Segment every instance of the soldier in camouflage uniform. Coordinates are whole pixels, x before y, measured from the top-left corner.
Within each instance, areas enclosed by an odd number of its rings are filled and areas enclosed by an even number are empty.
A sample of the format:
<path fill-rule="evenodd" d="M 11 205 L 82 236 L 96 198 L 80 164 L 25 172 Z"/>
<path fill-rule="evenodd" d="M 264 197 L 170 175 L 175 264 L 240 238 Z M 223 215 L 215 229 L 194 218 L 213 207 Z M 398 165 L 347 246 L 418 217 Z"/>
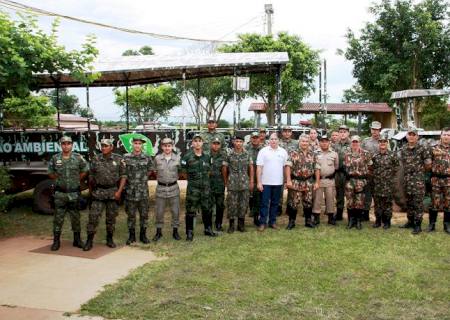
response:
<path fill-rule="evenodd" d="M 96 154 L 93 158 L 90 165 L 89 184 L 89 189 L 91 194 L 92 200 L 87 227 L 87 240 L 83 249 L 85 251 L 91 250 L 93 246 L 93 241 L 101 215 L 103 210 L 105 210 L 107 237 L 107 246 L 114 249 L 116 246 L 113 240 L 113 235 L 115 228 L 116 218 L 118 214 L 119 202 L 126 182 L 125 173 L 125 163 L 121 156 L 113 153 L 113 144 L 111 139 L 101 139 L 101 155 Z"/>
<path fill-rule="evenodd" d="M 149 243 L 146 233 L 148 223 L 149 207 L 148 177 L 152 169 L 152 160 L 148 155 L 144 154 L 142 148 L 145 141 L 138 138 L 133 138 L 133 152 L 124 155 L 124 160 L 126 164 L 126 177 L 127 181 L 125 191 L 126 189 L 126 195 L 125 210 L 128 217 L 127 222 L 129 233 L 129 237 L 126 243 L 128 245 L 136 241 L 135 231 L 136 221 L 136 211 L 139 211 L 140 219 L 140 241 L 145 244 Z"/>
<path fill-rule="evenodd" d="M 373 121 L 370 126 L 371 136 L 363 140 L 361 144 L 361 148 L 369 152 L 371 156 L 378 152 L 379 148 L 379 141 L 381 129 L 381 123 L 377 121 Z M 363 213 L 363 221 L 370 221 L 369 215 L 370 209 L 372 202 L 372 196 L 374 187 L 373 178 L 369 177 L 367 185 L 365 189 L 365 207 Z"/>
<path fill-rule="evenodd" d="M 73 143 L 71 138 L 67 136 L 63 136 L 60 140 L 62 152 L 53 156 L 49 162 L 48 169 L 48 174 L 51 179 L 55 180 L 55 186 L 54 199 L 55 211 L 53 223 L 53 230 L 54 238 L 51 248 L 52 252 L 60 249 L 60 237 L 66 213 L 70 216 L 73 235 L 73 247 L 83 248 L 83 244 L 81 240 L 80 232 L 81 232 L 79 207 L 80 191 L 80 183 L 86 176 L 88 172 L 88 164 L 80 154 L 72 152 Z"/>
<path fill-rule="evenodd" d="M 213 118 L 215 117 L 210 117 L 208 120 L 207 124 L 208 130 L 207 132 L 202 132 L 201 135 L 203 142 L 203 150 L 207 153 L 211 152 L 210 151 L 211 143 L 214 139 L 218 138 L 220 141 L 221 145 L 221 149 L 222 151 L 226 151 L 226 143 L 224 135 L 216 130 L 217 126 L 217 121 Z"/>
<path fill-rule="evenodd" d="M 261 147 L 264 147 L 269 145 L 268 143 L 267 136 L 267 132 L 265 128 L 261 127 L 259 130 L 259 135 L 260 143 Z"/>
<path fill-rule="evenodd" d="M 429 211 L 429 224 L 428 231 L 434 231 L 438 212 L 442 204 L 444 215 L 444 232 L 450 234 L 450 128 L 444 128 L 441 133 L 441 142 L 432 149 L 432 176 L 431 180 L 432 186 L 432 205 Z"/>
<path fill-rule="evenodd" d="M 330 141 L 330 146 L 333 151 L 337 150 L 336 149 L 335 147 L 339 142 L 340 140 L 339 131 L 334 130 L 331 132 Z"/>
<path fill-rule="evenodd" d="M 299 143 L 296 139 L 292 139 L 292 128 L 289 126 L 283 126 L 282 129 L 282 137 L 280 140 L 279 146 L 286 150 L 288 154 L 288 155 L 293 151 L 297 151 L 299 147 Z M 283 198 L 283 194 L 280 199 L 280 201 L 278 209 L 278 215 L 282 215 Z M 289 202 L 289 196 L 293 193 L 288 193 L 288 197 L 287 201 Z"/>
<path fill-rule="evenodd" d="M 387 135 L 383 135 L 378 139 L 379 147 L 378 152 L 375 152 L 372 158 L 373 166 L 373 173 L 372 177 L 374 186 L 373 193 L 374 199 L 376 220 L 372 227 L 379 228 L 383 222 L 383 229 L 389 229 L 391 225 L 393 195 L 394 178 L 399 166 L 399 161 L 397 155 L 389 150 Z"/>
<path fill-rule="evenodd" d="M 251 139 L 250 143 L 246 146 L 246 150 L 252 158 L 254 175 L 253 178 L 254 183 L 253 190 L 250 194 L 249 207 L 250 214 L 253 218 L 255 226 L 259 226 L 259 215 L 261 199 L 261 192 L 257 189 L 256 182 L 256 162 L 258 154 L 262 147 L 260 143 L 259 136 L 257 132 L 253 132 L 251 135 Z"/>
<path fill-rule="evenodd" d="M 218 235 L 212 230 L 211 193 L 210 187 L 211 163 L 211 159 L 208 152 L 208 154 L 202 151 L 203 141 L 201 135 L 195 135 L 192 141 L 192 147 L 184 156 L 181 161 L 181 168 L 183 176 L 187 178 L 186 207 L 186 241 L 193 241 L 194 219 L 198 210 L 201 210 L 204 227 L 204 234 L 208 236 L 214 237 Z"/>
<path fill-rule="evenodd" d="M 344 154 L 350 149 L 349 128 L 345 125 L 341 125 L 339 128 L 339 135 L 340 137 L 339 142 L 334 145 L 334 151 L 338 153 L 339 159 L 339 165 L 338 169 L 335 174 L 336 196 L 336 205 L 337 209 L 336 214 L 336 221 L 341 221 L 343 218 L 343 213 L 345 201 L 344 195 L 345 193 L 345 183 L 346 179 L 344 165 Z"/>
<path fill-rule="evenodd" d="M 361 222 L 365 203 L 364 200 L 365 196 L 364 191 L 372 164 L 370 153 L 360 147 L 360 136 L 353 136 L 351 139 L 351 149 L 344 153 L 344 158 L 343 163 L 346 174 L 345 193 L 347 204 L 347 210 L 349 218 L 348 227 L 350 229 L 356 226 L 359 231 L 362 227 Z"/>
<path fill-rule="evenodd" d="M 300 149 L 297 151 L 292 151 L 286 163 L 285 171 L 286 179 L 286 186 L 292 194 L 288 197 L 287 210 L 289 221 L 287 228 L 289 230 L 295 227 L 295 223 L 298 206 L 302 201 L 305 220 L 305 226 L 314 229 L 315 225 L 311 218 L 312 216 L 313 192 L 319 188 L 320 180 L 320 165 L 318 164 L 316 155 L 310 148 L 309 138 L 305 135 L 301 135 L 299 141 Z"/>
<path fill-rule="evenodd" d="M 236 218 L 238 218 L 238 231 L 243 232 L 245 231 L 245 216 L 248 206 L 250 193 L 253 192 L 254 182 L 253 162 L 251 157 L 243 148 L 243 137 L 235 136 L 233 140 L 234 147 L 226 156 L 223 163 L 223 169 L 226 188 L 227 186 L 227 210 L 229 222 L 229 226 L 228 233 L 233 233 L 235 229 L 234 223 Z"/>
<path fill-rule="evenodd" d="M 211 192 L 212 203 L 215 208 L 215 227 L 217 231 L 223 231 L 222 223 L 223 223 L 224 204 L 225 190 L 224 178 L 222 170 L 225 153 L 221 148 L 221 140 L 217 137 L 212 140 L 210 153 L 211 159 L 211 174 L 210 178 Z"/>
<path fill-rule="evenodd" d="M 400 159 L 404 167 L 404 183 L 406 196 L 407 214 L 408 222 L 401 228 L 414 228 L 413 234 L 417 234 L 421 232 L 421 226 L 424 209 L 423 202 L 425 194 L 425 171 L 430 169 L 432 161 L 430 151 L 425 147 L 419 144 L 418 143 L 418 134 L 416 129 L 412 128 L 408 130 L 406 138 L 408 142 L 400 151 Z"/>

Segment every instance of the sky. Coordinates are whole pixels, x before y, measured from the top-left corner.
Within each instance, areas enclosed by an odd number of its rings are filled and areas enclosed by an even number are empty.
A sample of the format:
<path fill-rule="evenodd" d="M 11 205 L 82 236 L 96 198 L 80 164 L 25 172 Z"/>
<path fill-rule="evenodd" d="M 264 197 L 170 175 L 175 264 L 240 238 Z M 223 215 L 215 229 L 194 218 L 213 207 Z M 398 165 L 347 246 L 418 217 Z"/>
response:
<path fill-rule="evenodd" d="M 346 48 L 345 33 L 349 28 L 356 32 L 364 27 L 365 23 L 371 19 L 368 9 L 374 1 L 360 0 L 344 0 L 340 1 L 326 0 L 305 1 L 273 0 L 229 0 L 225 1 L 205 0 L 167 0 L 163 1 L 141 0 L 126 1 L 112 0 L 17 0 L 17 2 L 60 14 L 127 28 L 150 32 L 205 39 L 235 40 L 238 33 L 265 33 L 264 3 L 272 3 L 274 11 L 272 33 L 283 31 L 299 35 L 304 42 L 316 50 L 320 50 L 321 59 L 327 59 L 328 102 L 341 102 L 343 90 L 351 87 L 356 82 L 352 75 L 352 64 L 343 57 L 336 54 L 337 49 Z M 141 35 L 126 33 L 62 19 L 59 29 L 59 42 L 69 49 L 80 49 L 87 34 L 95 34 L 97 38 L 97 47 L 100 52 L 100 58 L 120 56 L 125 49 L 138 49 L 145 45 L 151 45 L 156 55 L 181 55 L 191 51 L 200 49 L 206 44 L 179 40 L 163 40 Z M 111 88 L 91 88 L 90 93 L 90 104 L 98 120 L 119 120 L 121 112 L 120 108 L 114 104 Z M 42 16 L 38 21 L 42 30 L 49 31 L 54 18 Z M 258 100 L 248 99 L 241 104 L 241 117 L 250 118 L 253 114 L 247 111 L 249 104 Z M 82 105 L 86 104 L 85 89 L 69 89 L 78 96 Z M 310 96 L 305 98 L 304 102 L 315 102 L 319 100 L 318 90 Z M 224 118 L 232 121 L 232 105 L 226 107 Z M 176 108 L 172 111 L 170 120 L 179 119 L 181 108 Z M 13 11 L 0 7 L 0 9 L 13 14 Z"/>

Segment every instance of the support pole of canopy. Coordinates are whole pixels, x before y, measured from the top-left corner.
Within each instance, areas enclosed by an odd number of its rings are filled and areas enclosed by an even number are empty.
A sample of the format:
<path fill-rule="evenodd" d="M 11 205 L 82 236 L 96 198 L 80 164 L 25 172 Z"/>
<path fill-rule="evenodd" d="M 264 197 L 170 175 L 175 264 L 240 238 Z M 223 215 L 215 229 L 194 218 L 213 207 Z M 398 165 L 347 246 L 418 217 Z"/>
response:
<path fill-rule="evenodd" d="M 89 85 L 86 85 L 86 98 L 87 112 L 88 112 L 87 117 L 87 121 L 88 133 L 91 129 L 90 122 L 90 102 Z"/>
<path fill-rule="evenodd" d="M 361 128 L 362 116 L 362 112 L 358 112 L 358 135 L 362 134 L 361 133 Z"/>
<path fill-rule="evenodd" d="M 201 126 L 201 115 L 200 98 L 200 79 L 198 76 L 197 81 L 196 99 L 196 111 L 198 116 L 197 123 L 197 130 L 200 130 Z"/>
<path fill-rule="evenodd" d="M 184 103 L 182 103 L 182 127 L 184 133 L 186 129 L 186 112 Z M 182 74 L 183 84 L 183 93 L 186 93 L 186 74 L 184 70 Z"/>
<path fill-rule="evenodd" d="M 276 80 L 276 104 L 277 120 L 277 124 L 278 130 L 280 133 L 281 129 L 281 88 L 281 76 L 282 66 L 278 64 L 275 76 Z"/>
<path fill-rule="evenodd" d="M 57 117 L 57 129 L 59 130 L 61 129 L 60 122 L 60 101 L 59 86 L 59 82 L 56 82 L 56 99 Z"/>
<path fill-rule="evenodd" d="M 129 73 L 124 73 L 126 90 L 125 89 L 126 99 L 126 130 L 128 133 L 129 129 L 129 124 L 130 126 L 129 119 L 129 91 L 128 93 L 129 85 Z"/>

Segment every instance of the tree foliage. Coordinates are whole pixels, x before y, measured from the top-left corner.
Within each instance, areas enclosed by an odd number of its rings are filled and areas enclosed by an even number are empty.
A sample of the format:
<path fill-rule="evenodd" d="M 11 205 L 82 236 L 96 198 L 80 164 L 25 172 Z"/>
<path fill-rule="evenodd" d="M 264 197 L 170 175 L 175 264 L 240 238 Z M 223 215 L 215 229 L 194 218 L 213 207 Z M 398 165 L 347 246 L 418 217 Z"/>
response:
<path fill-rule="evenodd" d="M 165 84 L 163 85 L 149 85 L 130 88 L 128 94 L 128 102 L 129 118 L 136 121 L 139 124 L 149 121 L 155 121 L 162 117 L 167 116 L 172 108 L 181 104 L 180 92 L 175 87 Z M 116 89 L 114 89 L 115 97 L 115 103 L 123 108 L 123 117 L 126 117 L 126 94 L 125 90 Z"/>
<path fill-rule="evenodd" d="M 436 130 L 441 129 L 445 127 L 450 127 L 450 113 L 448 110 L 447 102 L 441 97 L 429 97 L 421 101 L 422 109 L 422 122 L 424 129 L 429 130 Z"/>
<path fill-rule="evenodd" d="M 229 45 L 225 45 L 220 48 L 221 51 L 226 52 L 288 52 L 290 61 L 284 68 L 281 79 L 282 81 L 282 88 L 281 103 L 289 109 L 294 110 L 298 108 L 303 98 L 309 95 L 314 89 L 314 79 L 318 72 L 320 64 L 319 56 L 319 52 L 311 48 L 306 44 L 296 35 L 291 35 L 285 32 L 281 32 L 275 37 L 269 35 L 249 34 L 240 35 L 237 43 Z M 274 112 L 276 89 L 275 74 L 255 74 L 251 76 L 249 96 L 262 99 L 268 107 L 266 113 L 268 124 L 273 126 L 274 120 Z"/>
<path fill-rule="evenodd" d="M 56 108 L 50 105 L 46 96 L 37 96 L 29 95 L 23 98 L 18 97 L 6 98 L 3 103 L 3 113 L 5 125 L 17 128 L 43 127 L 55 125 L 55 122 L 53 116 L 56 112 Z"/>
<path fill-rule="evenodd" d="M 152 55 L 154 54 L 153 50 L 151 46 L 143 46 L 138 50 L 128 49 L 122 53 L 122 56 L 131 56 L 148 55 Z"/>
<path fill-rule="evenodd" d="M 66 88 L 59 88 L 59 107 L 60 113 L 70 114 L 74 114 L 79 115 L 83 117 L 93 117 L 92 112 L 87 107 L 83 107 L 79 104 L 79 100 L 77 96 L 69 93 Z M 48 97 L 50 103 L 53 107 L 57 108 L 57 89 L 53 89 L 48 91 L 43 92 L 44 96 Z"/>

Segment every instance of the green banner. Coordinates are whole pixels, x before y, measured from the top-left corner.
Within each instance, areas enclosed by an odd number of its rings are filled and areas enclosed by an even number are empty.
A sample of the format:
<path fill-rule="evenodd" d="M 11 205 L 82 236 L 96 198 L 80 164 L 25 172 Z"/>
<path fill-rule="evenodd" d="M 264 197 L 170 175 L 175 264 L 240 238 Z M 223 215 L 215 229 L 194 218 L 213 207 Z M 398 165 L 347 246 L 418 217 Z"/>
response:
<path fill-rule="evenodd" d="M 119 135 L 119 138 L 123 145 L 126 151 L 129 153 L 133 152 L 132 140 L 135 138 L 143 139 L 145 142 L 143 145 L 143 152 L 149 156 L 153 156 L 153 148 L 152 143 L 150 139 L 144 135 L 139 133 L 129 133 L 127 134 L 123 134 Z"/>

